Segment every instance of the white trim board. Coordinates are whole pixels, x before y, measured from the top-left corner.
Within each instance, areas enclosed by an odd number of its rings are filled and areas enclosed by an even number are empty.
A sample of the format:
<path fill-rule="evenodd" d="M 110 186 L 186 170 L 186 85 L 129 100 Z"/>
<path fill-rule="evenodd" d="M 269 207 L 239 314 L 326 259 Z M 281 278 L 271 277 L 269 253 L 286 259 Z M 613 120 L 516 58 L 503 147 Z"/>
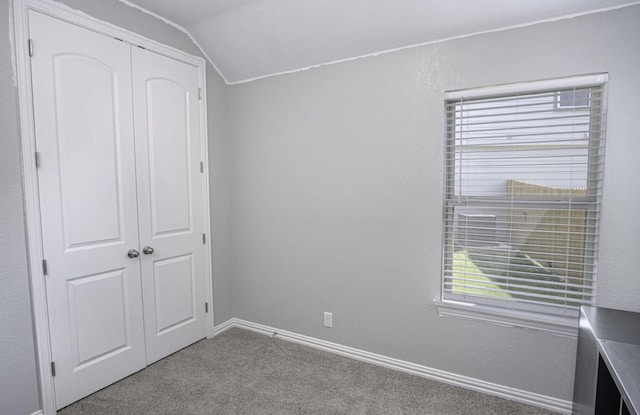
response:
<path fill-rule="evenodd" d="M 326 66 L 347 62 L 364 58 L 374 57 L 413 48 L 442 43 L 454 40 L 492 33 L 505 31 L 558 21 L 621 9 L 640 4 L 640 1 L 636 0 L 628 3 L 560 16 L 541 20 L 514 25 L 502 27 L 437 39 L 364 54 L 320 63 L 304 67 L 296 68 L 254 77 L 229 82 L 192 34 L 187 29 L 167 18 L 138 5 L 134 1 L 128 0 L 117 0 L 122 3 L 152 16 L 185 33 L 199 49 L 227 85 L 234 85 L 246 83 L 277 76 L 292 74 Z"/>
<path fill-rule="evenodd" d="M 213 337 L 214 337 L 232 328 L 237 327 L 241 327 L 236 323 L 239 321 L 244 321 L 234 318 L 232 318 L 214 327 L 214 332 Z"/>
<path fill-rule="evenodd" d="M 548 79 L 537 81 L 514 83 L 491 86 L 449 91 L 445 92 L 445 100 L 452 100 L 469 99 L 473 98 L 508 95 L 531 92 L 552 91 L 569 88 L 578 88 L 606 84 L 609 80 L 609 73 L 596 73 L 576 76 Z"/>
<path fill-rule="evenodd" d="M 199 68 L 200 83 L 204 93 L 201 108 L 201 116 L 203 139 L 203 163 L 205 179 L 203 185 L 205 216 L 203 231 L 207 234 L 207 243 L 204 250 L 205 262 L 205 299 L 210 305 L 207 317 L 207 337 L 213 337 L 214 327 L 211 263 L 211 227 L 209 203 L 209 174 L 206 112 L 206 61 L 201 57 L 192 55 L 87 15 L 83 12 L 51 0 L 12 0 L 14 47 L 18 93 L 21 139 L 21 149 L 29 272 L 38 368 L 39 383 L 41 394 L 43 415 L 56 415 L 56 410 L 53 378 L 49 369 L 52 360 L 45 281 L 41 265 L 44 258 L 42 248 L 42 236 L 40 226 L 40 205 L 38 191 L 37 171 L 33 156 L 36 150 L 31 83 L 31 70 L 28 49 L 29 28 L 28 23 L 28 11 L 33 10 L 107 36 L 113 37 Z M 37 39 L 35 45 L 37 54 Z"/>
<path fill-rule="evenodd" d="M 439 317 L 453 317 L 481 321 L 505 327 L 520 327 L 544 332 L 559 336 L 563 336 L 575 339 L 578 337 L 578 319 L 569 317 L 556 316 L 517 310 L 503 309 L 496 307 L 450 300 L 434 299 L 434 304 L 438 310 Z"/>
<path fill-rule="evenodd" d="M 226 84 L 230 84 L 229 83 L 219 69 L 198 42 L 191 34 L 187 29 L 180 25 L 168 19 L 134 3 L 128 0 L 117 0 L 130 7 L 138 10 L 143 13 L 147 14 L 171 26 L 187 35 L 189 38 L 200 51 L 205 58 L 212 66 L 221 78 Z"/>
<path fill-rule="evenodd" d="M 15 27 L 15 34 L 28 35 L 28 25 L 26 14 L 28 10 L 33 10 L 101 34 L 118 39 L 136 46 L 140 46 L 151 51 L 183 62 L 195 66 L 199 66 L 205 63 L 205 58 L 192 55 L 174 47 L 166 45 L 154 40 L 89 15 L 82 11 L 74 9 L 60 2 L 49 0 L 13 0 L 14 8 L 14 22 L 16 14 L 24 14 L 21 28 Z M 27 29 L 23 33 L 18 29 Z M 18 35 L 15 43 L 19 43 Z M 17 55 L 21 52 L 17 50 Z"/>
<path fill-rule="evenodd" d="M 368 363 L 429 379 L 498 397 L 550 410 L 563 414 L 570 414 L 572 409 L 572 402 L 570 401 L 518 389 L 481 380 L 385 356 L 307 336 L 236 318 L 232 318 L 221 324 L 216 326 L 214 330 L 214 337 L 232 328 L 239 328 L 265 335 L 279 338 L 288 341 Z"/>
<path fill-rule="evenodd" d="M 607 7 L 566 15 L 530 22 L 464 34 L 417 43 L 351 57 L 344 58 L 320 63 L 304 67 L 291 69 L 278 72 L 230 82 L 227 85 L 234 85 L 246 83 L 283 75 L 293 74 L 327 66 L 373 57 L 384 55 L 409 49 L 432 45 L 488 34 L 501 32 L 543 24 L 572 19 L 578 17 L 607 12 L 634 6 L 640 4 L 640 1 L 634 1 L 624 4 Z"/>

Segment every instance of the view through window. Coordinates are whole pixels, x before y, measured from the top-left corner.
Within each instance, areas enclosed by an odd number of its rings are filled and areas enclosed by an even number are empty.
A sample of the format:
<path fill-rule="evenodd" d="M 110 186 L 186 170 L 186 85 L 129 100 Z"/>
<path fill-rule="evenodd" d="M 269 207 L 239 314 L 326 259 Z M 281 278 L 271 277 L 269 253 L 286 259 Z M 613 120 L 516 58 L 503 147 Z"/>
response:
<path fill-rule="evenodd" d="M 599 209 L 602 187 L 604 123 L 603 114 L 603 85 L 599 84 L 533 89 L 525 84 L 522 91 L 465 98 L 463 93 L 446 101 L 447 122 L 443 299 L 449 299 L 557 314 L 575 314 L 579 305 L 593 303 Z"/>

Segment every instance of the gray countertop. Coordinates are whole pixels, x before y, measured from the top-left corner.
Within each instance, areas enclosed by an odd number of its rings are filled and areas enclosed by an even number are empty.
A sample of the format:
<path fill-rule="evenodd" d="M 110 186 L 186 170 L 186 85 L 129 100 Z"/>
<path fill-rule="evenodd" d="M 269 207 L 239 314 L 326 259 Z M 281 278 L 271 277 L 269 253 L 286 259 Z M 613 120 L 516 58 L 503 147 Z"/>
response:
<path fill-rule="evenodd" d="M 593 307 L 583 306 L 582 311 L 587 318 L 594 336 L 598 339 L 614 340 L 614 341 L 633 344 L 640 345 L 640 313 L 612 309 L 600 307 Z"/>
<path fill-rule="evenodd" d="M 603 359 L 627 406 L 638 414 L 640 414 L 640 345 L 603 339 L 599 341 Z"/>
<path fill-rule="evenodd" d="M 595 338 L 600 354 L 610 373 L 622 397 L 632 414 L 640 414 L 640 313 L 597 307 L 585 307 L 581 311 L 584 318 L 580 320 L 581 330 L 590 331 Z"/>

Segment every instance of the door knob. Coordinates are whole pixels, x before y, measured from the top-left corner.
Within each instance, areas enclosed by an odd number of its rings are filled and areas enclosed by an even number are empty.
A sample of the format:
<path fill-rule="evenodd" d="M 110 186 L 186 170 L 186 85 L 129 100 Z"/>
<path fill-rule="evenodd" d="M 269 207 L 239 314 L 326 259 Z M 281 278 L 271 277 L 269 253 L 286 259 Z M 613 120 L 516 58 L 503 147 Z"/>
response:
<path fill-rule="evenodd" d="M 130 249 L 127 254 L 129 258 L 137 258 L 139 256 L 139 252 L 138 251 L 134 249 Z"/>
<path fill-rule="evenodd" d="M 150 255 L 154 253 L 154 249 L 153 248 L 149 246 L 145 246 L 143 249 L 143 253 L 146 255 Z"/>

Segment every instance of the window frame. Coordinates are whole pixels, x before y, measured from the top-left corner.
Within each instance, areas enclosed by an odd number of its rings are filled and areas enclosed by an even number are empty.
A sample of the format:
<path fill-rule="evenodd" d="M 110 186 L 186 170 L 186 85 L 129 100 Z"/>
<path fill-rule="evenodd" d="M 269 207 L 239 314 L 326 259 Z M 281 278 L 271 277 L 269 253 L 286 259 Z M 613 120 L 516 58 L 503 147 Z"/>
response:
<path fill-rule="evenodd" d="M 517 307 L 508 307 L 508 301 L 450 292 L 446 290 L 446 275 L 453 270 L 453 260 L 451 253 L 447 254 L 447 247 L 452 245 L 455 232 L 452 226 L 448 228 L 447 224 L 454 222 L 456 203 L 450 203 L 450 191 L 447 187 L 450 180 L 456 177 L 455 166 L 456 152 L 448 151 L 452 138 L 450 128 L 450 112 L 445 109 L 445 151 L 443 201 L 443 220 L 440 289 L 440 297 L 434 301 L 440 316 L 450 316 L 485 321 L 504 326 L 518 326 L 573 337 L 577 336 L 578 309 L 566 307 L 555 307 L 556 313 L 549 313 L 550 306 L 519 302 Z M 606 101 L 608 74 L 602 73 L 538 81 L 461 90 L 445 92 L 444 105 L 454 100 L 478 98 L 490 98 L 496 96 L 512 96 L 525 93 L 533 93 L 574 88 L 599 86 L 602 90 L 602 103 L 599 117 L 603 118 L 602 125 L 606 120 Z M 602 196 L 602 190 L 595 193 L 588 191 L 586 196 L 578 197 L 567 203 L 573 206 L 580 205 L 585 208 L 586 222 L 599 226 L 598 212 Z M 594 251 L 593 260 L 584 264 L 593 268 L 588 271 L 592 273 L 591 288 L 592 292 L 591 305 L 595 302 L 596 289 L 597 239 L 586 241 Z M 588 142 L 589 152 L 596 151 L 600 155 L 597 162 L 604 161 L 604 135 Z M 472 197 L 473 202 L 482 206 L 481 197 Z M 591 161 L 588 169 L 592 168 Z M 558 110 L 556 101 L 555 109 Z"/>

